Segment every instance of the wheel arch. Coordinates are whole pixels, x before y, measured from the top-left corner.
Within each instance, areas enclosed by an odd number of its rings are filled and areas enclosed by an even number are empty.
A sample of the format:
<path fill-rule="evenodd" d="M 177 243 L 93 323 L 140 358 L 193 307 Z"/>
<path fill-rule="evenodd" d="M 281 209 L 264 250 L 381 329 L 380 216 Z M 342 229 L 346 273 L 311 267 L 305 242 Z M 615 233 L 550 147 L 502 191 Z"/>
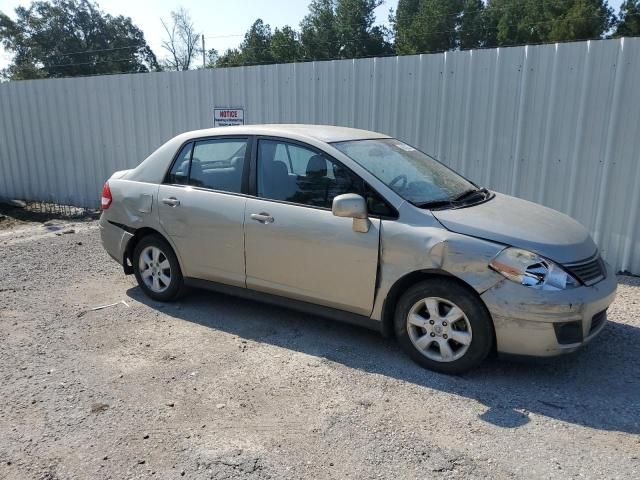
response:
<path fill-rule="evenodd" d="M 122 264 L 126 275 L 134 274 L 133 265 L 133 253 L 138 243 L 144 238 L 151 235 L 157 235 L 167 242 L 172 249 L 174 254 L 175 254 L 181 269 L 184 271 L 181 259 L 172 241 L 159 231 L 150 227 L 142 227 L 133 231 L 133 235 L 128 242 L 123 254 Z"/>
<path fill-rule="evenodd" d="M 460 278 L 444 270 L 438 269 L 424 269 L 408 273 L 396 281 L 390 289 L 383 303 L 382 316 L 382 332 L 385 337 L 390 337 L 394 336 L 394 321 L 396 306 L 402 294 L 409 288 L 419 282 L 440 277 L 456 283 L 466 289 L 469 293 L 477 298 L 485 309 L 487 314 L 491 321 L 491 326 L 493 334 L 493 348 L 495 349 L 496 342 L 495 327 L 491 314 L 480 294 L 470 285 Z"/>

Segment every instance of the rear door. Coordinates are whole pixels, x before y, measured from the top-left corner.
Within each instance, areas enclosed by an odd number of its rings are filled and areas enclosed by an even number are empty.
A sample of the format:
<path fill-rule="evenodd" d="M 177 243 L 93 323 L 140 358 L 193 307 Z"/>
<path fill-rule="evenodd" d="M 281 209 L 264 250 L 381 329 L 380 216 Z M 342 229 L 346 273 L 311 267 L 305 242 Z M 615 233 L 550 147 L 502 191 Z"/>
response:
<path fill-rule="evenodd" d="M 184 146 L 176 158 L 168 175 L 158 191 L 159 219 L 164 230 L 174 243 L 182 262 L 185 276 L 245 287 L 244 239 L 243 227 L 246 198 L 243 194 L 248 182 L 248 167 L 249 143 L 247 137 L 215 137 L 191 142 Z"/>
<path fill-rule="evenodd" d="M 310 147 L 281 140 L 263 138 L 258 140 L 256 163 L 255 185 L 257 197 L 247 199 L 245 219 L 245 238 L 247 287 L 258 290 L 369 316 L 372 309 L 375 291 L 380 227 L 380 219 L 371 218 L 371 227 L 367 233 L 359 233 L 352 230 L 352 219 L 332 216 L 331 206 L 334 196 L 344 193 L 361 193 L 362 181 L 340 164 Z"/>

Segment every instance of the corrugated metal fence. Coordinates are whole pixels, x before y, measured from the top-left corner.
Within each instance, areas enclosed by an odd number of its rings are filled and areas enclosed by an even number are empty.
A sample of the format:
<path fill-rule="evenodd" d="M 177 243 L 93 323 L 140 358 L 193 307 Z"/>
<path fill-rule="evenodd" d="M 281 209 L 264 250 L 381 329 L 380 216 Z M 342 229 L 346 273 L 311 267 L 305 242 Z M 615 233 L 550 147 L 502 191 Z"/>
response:
<path fill-rule="evenodd" d="M 430 153 L 467 176 L 491 188 L 548 205 L 573 216 L 589 228 L 610 262 L 617 268 L 640 273 L 640 83 L 640 38 L 397 57 L 232 68 L 196 71 L 15 82 L 0 85 L 0 197 L 47 201 L 95 208 L 103 181 L 114 171 L 136 165 L 163 142 L 180 132 L 213 126 L 213 106 L 245 108 L 245 123 L 291 122 L 337 124 L 389 133 Z"/>

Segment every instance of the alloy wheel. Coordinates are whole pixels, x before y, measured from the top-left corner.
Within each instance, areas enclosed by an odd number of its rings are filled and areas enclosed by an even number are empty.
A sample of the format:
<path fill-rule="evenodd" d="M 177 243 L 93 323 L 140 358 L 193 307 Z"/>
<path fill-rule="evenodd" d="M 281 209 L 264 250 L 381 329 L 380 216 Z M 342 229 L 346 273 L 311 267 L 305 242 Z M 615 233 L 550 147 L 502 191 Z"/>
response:
<path fill-rule="evenodd" d="M 167 257 L 158 247 L 152 246 L 148 246 L 142 250 L 139 259 L 139 267 L 140 275 L 146 286 L 154 292 L 158 293 L 165 292 L 171 283 L 171 270 L 170 263 Z"/>
<path fill-rule="evenodd" d="M 467 352 L 472 340 L 472 330 L 470 322 L 460 307 L 449 300 L 438 297 L 427 297 L 416 302 L 408 313 L 406 321 L 407 330 L 411 341 L 421 354 L 434 361 L 441 362 L 451 362 L 460 358 Z"/>

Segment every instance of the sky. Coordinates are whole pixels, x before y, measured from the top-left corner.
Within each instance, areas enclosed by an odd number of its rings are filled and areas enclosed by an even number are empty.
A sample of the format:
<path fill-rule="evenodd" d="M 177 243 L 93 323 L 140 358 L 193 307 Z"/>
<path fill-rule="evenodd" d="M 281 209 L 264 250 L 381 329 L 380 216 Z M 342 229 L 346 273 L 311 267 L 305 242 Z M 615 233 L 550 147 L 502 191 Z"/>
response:
<path fill-rule="evenodd" d="M 273 28 L 288 25 L 298 28 L 300 22 L 307 13 L 309 0 L 132 0 L 103 0 L 98 2 L 102 10 L 113 15 L 122 15 L 131 17 L 134 23 L 143 30 L 146 40 L 158 58 L 164 57 L 166 53 L 160 46 L 164 35 L 161 18 L 169 19 L 170 12 L 181 6 L 185 7 L 191 14 L 196 30 L 204 34 L 206 49 L 215 48 L 221 53 L 228 48 L 236 47 L 242 40 L 245 32 L 258 17 Z M 397 7 L 397 0 L 385 0 L 383 4 L 376 9 L 376 21 L 380 24 L 388 24 L 389 9 Z M 31 0 L 0 0 L 0 11 L 15 19 L 14 10 L 17 6 L 29 6 Z M 0 47 L 0 68 L 6 67 L 12 57 Z M 617 11 L 623 0 L 609 0 L 609 4 Z"/>
<path fill-rule="evenodd" d="M 125 0 L 98 0 L 101 9 L 110 14 L 132 17 L 133 23 L 143 30 L 146 40 L 158 58 L 162 58 L 166 53 L 161 46 L 164 31 L 161 22 L 161 18 L 169 19 L 170 12 L 183 5 L 190 13 L 197 31 L 205 34 L 205 49 L 216 48 L 221 54 L 225 50 L 239 45 L 244 35 L 255 19 L 261 18 L 273 28 L 289 25 L 297 29 L 301 20 L 308 12 L 308 0 Z M 0 0 L 0 10 L 15 19 L 14 10 L 17 6 L 29 6 L 31 0 Z M 388 23 L 389 8 L 397 6 L 397 0 L 386 0 L 376 11 L 377 23 Z M 0 48 L 0 68 L 4 68 L 10 60 L 10 55 Z"/>

